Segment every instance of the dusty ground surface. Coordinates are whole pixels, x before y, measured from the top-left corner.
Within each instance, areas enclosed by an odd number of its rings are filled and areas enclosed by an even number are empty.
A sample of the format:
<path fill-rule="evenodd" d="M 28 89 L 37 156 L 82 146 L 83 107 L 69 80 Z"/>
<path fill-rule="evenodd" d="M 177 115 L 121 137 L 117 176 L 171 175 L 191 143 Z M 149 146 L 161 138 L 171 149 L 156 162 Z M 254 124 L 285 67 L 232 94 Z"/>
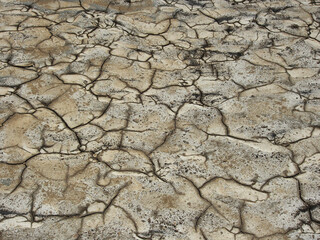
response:
<path fill-rule="evenodd" d="M 320 55 L 320 2 L 315 0 L 68 0 L 0 0 L 0 240 L 46 239 L 67 240 L 78 239 L 225 240 L 283 240 L 287 239 L 304 240 L 320 239 L 320 83 L 319 77 Z"/>

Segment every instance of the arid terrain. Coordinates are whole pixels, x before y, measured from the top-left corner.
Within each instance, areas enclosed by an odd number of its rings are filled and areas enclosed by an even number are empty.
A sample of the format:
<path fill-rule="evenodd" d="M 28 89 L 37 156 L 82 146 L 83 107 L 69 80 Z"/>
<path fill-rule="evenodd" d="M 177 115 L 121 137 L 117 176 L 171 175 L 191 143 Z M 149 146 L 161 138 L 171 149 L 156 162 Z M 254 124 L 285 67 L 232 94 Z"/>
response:
<path fill-rule="evenodd" d="M 0 240 L 7 240 L 279 240 L 320 240 L 320 0 L 0 0 Z"/>

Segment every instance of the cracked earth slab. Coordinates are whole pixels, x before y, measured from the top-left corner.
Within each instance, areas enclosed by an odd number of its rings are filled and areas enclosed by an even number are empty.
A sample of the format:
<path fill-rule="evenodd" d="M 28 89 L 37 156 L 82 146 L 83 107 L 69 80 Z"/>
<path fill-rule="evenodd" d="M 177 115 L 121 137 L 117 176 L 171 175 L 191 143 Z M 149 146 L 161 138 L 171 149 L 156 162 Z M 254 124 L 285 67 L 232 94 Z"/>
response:
<path fill-rule="evenodd" d="M 0 0 L 0 240 L 32 239 L 81 240 L 115 239 L 120 240 L 148 239 L 153 240 L 307 240 L 320 239 L 320 2 L 316 0 L 123 0 Z"/>

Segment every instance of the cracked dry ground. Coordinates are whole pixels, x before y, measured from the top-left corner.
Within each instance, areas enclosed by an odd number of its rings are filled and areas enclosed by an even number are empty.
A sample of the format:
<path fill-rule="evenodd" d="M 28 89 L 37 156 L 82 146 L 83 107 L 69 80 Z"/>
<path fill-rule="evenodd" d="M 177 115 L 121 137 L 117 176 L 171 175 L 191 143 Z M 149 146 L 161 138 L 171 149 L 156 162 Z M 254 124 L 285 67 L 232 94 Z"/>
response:
<path fill-rule="evenodd" d="M 0 240 L 36 239 L 43 240 L 101 239 L 202 240 L 283 240 L 287 239 L 311 240 L 320 238 L 320 42 L 320 2 L 307 0 L 122 0 L 0 0 Z"/>

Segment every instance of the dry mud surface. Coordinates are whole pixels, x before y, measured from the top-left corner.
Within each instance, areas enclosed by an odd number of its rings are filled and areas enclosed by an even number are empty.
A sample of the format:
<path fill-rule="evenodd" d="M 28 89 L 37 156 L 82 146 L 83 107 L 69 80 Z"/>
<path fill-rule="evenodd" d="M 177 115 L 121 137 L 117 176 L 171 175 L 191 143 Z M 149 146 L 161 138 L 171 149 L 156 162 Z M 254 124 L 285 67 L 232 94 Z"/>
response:
<path fill-rule="evenodd" d="M 0 240 L 7 240 L 101 240 L 115 239 L 120 240 L 148 239 L 153 240 L 319 240 L 320 235 L 320 4 L 318 0 L 74 0 L 0 0 Z"/>

